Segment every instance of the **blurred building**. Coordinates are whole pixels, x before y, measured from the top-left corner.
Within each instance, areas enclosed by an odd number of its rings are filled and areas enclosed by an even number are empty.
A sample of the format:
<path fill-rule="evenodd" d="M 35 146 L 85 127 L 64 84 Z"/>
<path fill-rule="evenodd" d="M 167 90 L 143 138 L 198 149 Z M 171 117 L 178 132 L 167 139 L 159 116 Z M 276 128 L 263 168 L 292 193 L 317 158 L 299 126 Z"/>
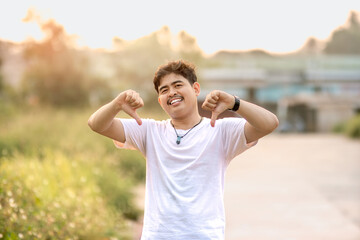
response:
<path fill-rule="evenodd" d="M 202 84 L 202 94 L 199 98 L 204 99 L 207 93 L 214 89 L 220 89 L 265 107 L 278 115 L 280 122 L 279 131 L 319 132 L 326 132 L 331 130 L 335 125 L 348 119 L 360 111 L 360 56 L 331 56 L 327 55 L 309 56 L 297 56 L 263 56 L 240 58 L 235 59 L 225 67 L 206 68 L 199 72 L 199 77 Z"/>

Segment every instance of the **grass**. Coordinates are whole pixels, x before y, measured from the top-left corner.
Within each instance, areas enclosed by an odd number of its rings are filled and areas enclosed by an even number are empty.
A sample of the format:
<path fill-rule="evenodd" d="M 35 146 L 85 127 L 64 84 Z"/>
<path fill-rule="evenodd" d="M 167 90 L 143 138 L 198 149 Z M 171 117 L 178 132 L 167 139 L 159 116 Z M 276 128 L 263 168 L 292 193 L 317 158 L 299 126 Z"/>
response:
<path fill-rule="evenodd" d="M 145 160 L 137 151 L 117 150 L 111 140 L 92 132 L 87 125 L 87 120 L 93 110 L 65 109 L 24 109 L 8 109 L 7 115 L 3 115 L 0 120 L 0 239 L 129 239 L 128 221 L 137 219 L 142 213 L 134 205 L 132 190 L 134 186 L 144 181 L 145 175 Z"/>

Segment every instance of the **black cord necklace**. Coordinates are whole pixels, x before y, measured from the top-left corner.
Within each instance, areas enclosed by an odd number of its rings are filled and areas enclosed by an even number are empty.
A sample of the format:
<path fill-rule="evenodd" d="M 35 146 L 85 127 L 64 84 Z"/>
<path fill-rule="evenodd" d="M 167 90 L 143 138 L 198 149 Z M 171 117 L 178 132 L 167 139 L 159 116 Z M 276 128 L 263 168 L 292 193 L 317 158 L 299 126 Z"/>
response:
<path fill-rule="evenodd" d="M 181 141 L 181 139 L 187 135 L 191 130 L 201 123 L 201 122 L 203 118 L 201 118 L 199 122 L 196 124 L 183 135 L 181 136 L 179 136 L 176 130 L 176 129 L 171 121 L 170 122 L 174 129 L 177 136 L 176 144 L 177 143 L 179 145 Z"/>

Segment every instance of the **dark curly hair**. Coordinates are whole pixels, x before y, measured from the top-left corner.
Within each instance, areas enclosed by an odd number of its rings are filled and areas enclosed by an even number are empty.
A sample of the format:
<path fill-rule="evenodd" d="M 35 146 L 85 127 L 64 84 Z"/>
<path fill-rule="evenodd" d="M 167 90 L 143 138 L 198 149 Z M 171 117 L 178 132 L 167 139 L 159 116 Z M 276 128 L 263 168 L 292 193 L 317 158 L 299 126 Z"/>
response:
<path fill-rule="evenodd" d="M 195 71 L 195 66 L 192 64 L 183 60 L 179 60 L 177 61 L 172 61 L 164 65 L 159 66 L 156 72 L 153 80 L 154 86 L 156 91 L 159 92 L 159 87 L 161 79 L 165 76 L 169 74 L 174 73 L 182 76 L 188 80 L 191 85 L 193 85 L 193 83 L 197 82 L 197 77 Z"/>

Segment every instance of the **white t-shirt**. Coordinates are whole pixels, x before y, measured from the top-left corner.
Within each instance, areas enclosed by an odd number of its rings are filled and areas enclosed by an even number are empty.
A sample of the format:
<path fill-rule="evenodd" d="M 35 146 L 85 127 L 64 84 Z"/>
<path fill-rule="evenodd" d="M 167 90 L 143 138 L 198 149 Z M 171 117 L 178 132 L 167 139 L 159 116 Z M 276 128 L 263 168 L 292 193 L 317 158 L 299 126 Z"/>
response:
<path fill-rule="evenodd" d="M 203 118 L 202 122 L 181 139 L 179 146 L 176 142 L 177 137 L 174 129 L 169 120 L 157 121 L 150 119 L 143 119 L 140 127 L 134 119 L 121 119 L 125 131 L 126 141 L 123 147 L 133 149 L 138 149 L 146 158 L 146 186 L 144 220 L 142 240 L 187 240 L 194 239 L 198 240 L 213 239 L 220 240 L 224 239 L 225 217 L 223 198 L 224 188 L 224 175 L 230 160 L 255 144 L 246 144 L 244 130 L 245 120 L 240 118 L 230 118 L 220 119 L 216 121 L 215 127 L 211 127 L 209 118 Z M 181 137 L 189 130 L 176 130 Z"/>

